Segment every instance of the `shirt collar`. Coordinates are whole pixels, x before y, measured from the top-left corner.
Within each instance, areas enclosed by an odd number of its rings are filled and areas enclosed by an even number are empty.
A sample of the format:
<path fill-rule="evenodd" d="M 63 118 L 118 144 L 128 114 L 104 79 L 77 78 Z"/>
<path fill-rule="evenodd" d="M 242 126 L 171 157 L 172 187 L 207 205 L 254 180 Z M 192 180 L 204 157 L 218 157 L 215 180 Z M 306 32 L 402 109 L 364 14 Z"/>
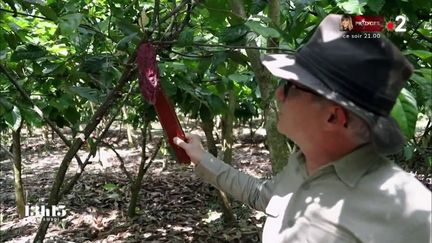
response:
<path fill-rule="evenodd" d="M 325 171 L 331 168 L 334 168 L 334 170 L 339 179 L 352 188 L 356 186 L 358 182 L 365 173 L 374 165 L 376 165 L 386 159 L 381 156 L 374 150 L 373 145 L 369 144 L 365 144 L 357 148 L 350 153 L 335 161 L 331 163 L 320 168 L 313 176 L 316 176 Z M 300 166 L 304 170 L 302 174 L 306 180 L 307 177 L 306 166 L 304 155 L 300 150 L 295 156 Z"/>
<path fill-rule="evenodd" d="M 338 177 L 346 184 L 351 187 L 355 187 L 359 181 L 367 171 L 369 171 L 371 167 L 378 164 L 384 160 L 385 158 L 381 156 L 376 152 L 371 144 L 367 144 L 360 147 L 338 160 L 334 161 L 332 164 Z"/>

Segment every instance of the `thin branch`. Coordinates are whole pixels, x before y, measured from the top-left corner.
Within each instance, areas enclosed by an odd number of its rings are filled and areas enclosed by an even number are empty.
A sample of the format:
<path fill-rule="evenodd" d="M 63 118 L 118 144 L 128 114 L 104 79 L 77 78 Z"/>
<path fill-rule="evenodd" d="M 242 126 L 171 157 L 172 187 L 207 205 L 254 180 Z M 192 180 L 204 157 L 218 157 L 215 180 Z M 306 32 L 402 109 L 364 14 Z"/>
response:
<path fill-rule="evenodd" d="M 191 19 L 191 15 L 194 7 L 195 5 L 196 4 L 192 4 L 188 3 L 187 5 L 186 16 L 184 17 L 179 29 L 179 32 L 181 32 L 189 23 Z"/>
<path fill-rule="evenodd" d="M 431 121 L 431 119 L 428 119 L 428 122 L 426 126 L 425 125 L 425 129 L 423 135 L 420 137 L 423 139 L 425 139 L 432 130 Z"/>
<path fill-rule="evenodd" d="M 125 163 L 122 157 L 121 156 L 112 145 L 106 142 L 102 141 L 100 143 L 105 145 L 113 151 L 120 162 L 120 169 L 122 170 L 129 180 L 131 183 L 133 180 L 133 179 L 129 172 L 127 170 L 125 166 Z"/>
<path fill-rule="evenodd" d="M 98 145 L 102 140 L 104 138 L 115 119 L 117 117 L 121 110 L 121 108 L 125 103 L 128 99 L 132 91 L 135 86 L 134 84 L 131 84 L 127 93 L 117 109 L 113 114 L 111 119 L 107 124 L 104 129 L 96 140 L 95 142 L 95 146 L 99 146 Z M 70 192 L 84 171 L 85 167 L 90 163 L 91 153 L 89 153 L 86 159 L 83 164 L 83 168 L 78 171 L 61 190 L 59 198 L 63 198 L 62 197 Z"/>
<path fill-rule="evenodd" d="M 160 22 L 159 21 L 158 26 L 159 24 L 160 23 L 166 22 L 165 21 L 179 12 L 186 4 L 190 3 L 190 0 L 185 0 L 183 1 L 169 13 L 161 19 L 160 18 Z"/>
<path fill-rule="evenodd" d="M 33 109 L 41 118 L 45 120 L 48 124 L 55 132 L 68 147 L 69 148 L 71 147 L 71 143 L 64 135 L 55 124 L 55 123 L 48 118 L 37 105 L 33 102 L 28 94 L 9 73 L 6 69 L 1 63 L 0 66 L 0 72 L 3 73 L 25 99 L 28 102 L 32 105 Z M 75 158 L 80 167 L 84 166 L 83 165 L 82 161 L 78 155 L 74 155 Z"/>
<path fill-rule="evenodd" d="M 11 158 L 9 159 L 13 160 L 14 156 L 12 153 L 1 145 L 0 144 L 0 149 L 6 152 L 6 154 Z"/>
<path fill-rule="evenodd" d="M 21 12 L 16 12 L 14 11 L 1 8 L 0 7 L 0 11 L 11 13 L 15 15 L 19 15 L 28 17 L 37 18 L 45 20 L 49 20 L 52 21 L 52 20 L 48 18 L 43 16 L 33 15 Z"/>
<path fill-rule="evenodd" d="M 247 49 L 266 50 L 273 50 L 282 51 L 290 53 L 292 53 L 295 51 L 294 50 L 276 47 L 267 47 L 247 46 L 239 46 L 227 45 L 215 44 L 197 43 L 195 42 L 184 46 L 195 46 L 214 47 L 218 47 L 232 49 Z M 153 44 L 168 45 L 174 44 L 178 42 L 176 41 L 152 41 Z"/>
<path fill-rule="evenodd" d="M 414 35 L 418 29 L 424 21 L 420 21 L 420 23 L 419 21 L 410 35 L 407 41 L 407 43 L 411 43 L 410 42 L 412 39 Z"/>
<path fill-rule="evenodd" d="M 154 7 L 154 9 L 152 19 L 152 26 L 154 31 L 156 28 L 157 25 L 160 33 L 160 21 L 159 17 L 160 9 L 160 0 L 155 0 Z"/>
<path fill-rule="evenodd" d="M 158 143 L 157 143 L 152 155 L 151 156 L 151 157 L 147 159 L 149 160 L 147 160 L 146 165 L 143 170 L 143 174 L 146 174 L 147 171 L 151 165 L 158 153 L 162 144 L 162 139 L 159 139 Z"/>
<path fill-rule="evenodd" d="M 417 30 L 416 29 L 415 33 L 418 34 L 419 37 L 424 40 L 427 41 L 432 44 L 432 38 L 429 37 L 424 35 L 424 34 Z"/>
<path fill-rule="evenodd" d="M 184 0 L 169 13 L 167 15 L 160 19 L 158 17 L 158 23 L 154 25 L 152 30 L 149 31 L 149 35 L 147 36 L 151 36 L 152 34 L 155 30 L 160 28 L 161 23 L 165 22 L 167 20 L 178 13 L 186 4 L 190 2 L 190 0 Z"/>
<path fill-rule="evenodd" d="M 168 50 L 171 52 L 181 56 L 193 58 L 209 58 L 213 56 L 214 55 L 191 55 L 178 52 L 171 49 L 172 50 Z"/>

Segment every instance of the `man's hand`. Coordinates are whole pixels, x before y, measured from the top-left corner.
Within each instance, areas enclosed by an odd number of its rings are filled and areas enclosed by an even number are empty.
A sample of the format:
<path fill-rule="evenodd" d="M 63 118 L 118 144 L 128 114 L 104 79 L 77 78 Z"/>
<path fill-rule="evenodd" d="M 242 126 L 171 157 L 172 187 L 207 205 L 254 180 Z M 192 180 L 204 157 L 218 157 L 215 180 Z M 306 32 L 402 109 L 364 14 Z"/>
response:
<path fill-rule="evenodd" d="M 199 136 L 194 134 L 186 134 L 186 136 L 187 142 L 186 142 L 176 136 L 173 140 L 176 145 L 184 149 L 190 158 L 193 163 L 197 165 L 200 163 L 203 158 L 205 151 L 202 145 L 201 140 Z"/>

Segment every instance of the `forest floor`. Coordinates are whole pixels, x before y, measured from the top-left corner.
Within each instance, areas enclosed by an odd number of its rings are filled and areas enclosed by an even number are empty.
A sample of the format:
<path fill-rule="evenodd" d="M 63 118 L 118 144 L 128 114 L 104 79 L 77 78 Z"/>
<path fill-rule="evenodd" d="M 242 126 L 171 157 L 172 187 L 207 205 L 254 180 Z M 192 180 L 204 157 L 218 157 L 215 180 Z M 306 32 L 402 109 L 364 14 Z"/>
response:
<path fill-rule="evenodd" d="M 130 195 L 130 182 L 120 167 L 120 161 L 113 151 L 106 147 L 101 147 L 71 192 L 60 201 L 59 205 L 65 205 L 67 216 L 60 221 L 51 223 L 44 242 L 198 242 L 259 242 L 265 215 L 233 200 L 232 207 L 237 220 L 236 224 L 230 226 L 223 223 L 222 212 L 218 203 L 216 189 L 195 176 L 193 167 L 176 164 L 160 151 L 144 177 L 141 187 L 138 205 L 138 216 L 131 221 L 127 216 L 127 212 Z M 58 167 L 67 149 L 58 138 L 46 144 L 41 134 L 34 133 L 32 137 L 23 136 L 23 181 L 27 200 L 29 205 L 45 205 Z M 16 211 L 13 184 L 13 167 L 10 160 L 4 160 L 0 162 L 1 204 L 1 221 L 0 242 L 31 242 L 37 231 L 41 218 L 36 216 L 31 216 L 19 219 Z M 268 177 L 271 173 L 268 152 L 261 141 L 253 141 L 245 136 L 238 136 L 234 149 L 233 166 L 247 173 L 260 177 Z M 109 141 L 124 160 L 126 169 L 135 177 L 139 167 L 141 150 L 138 146 L 132 149 L 127 145 L 126 131 L 111 131 L 105 142 Z M 67 173 L 68 179 L 76 172 L 78 167 L 74 159 Z M 87 155 L 88 151 L 79 151 L 82 161 Z M 152 141 L 148 147 L 150 154 L 156 142 Z"/>
<path fill-rule="evenodd" d="M 59 205 L 65 205 L 68 214 L 60 221 L 51 223 L 45 242 L 259 242 L 265 217 L 263 213 L 258 212 L 236 201 L 232 201 L 232 208 L 237 220 L 235 225 L 226 225 L 223 221 L 215 189 L 194 174 L 193 167 L 176 164 L 162 148 L 144 178 L 141 187 L 138 205 L 138 216 L 131 221 L 127 216 L 130 193 L 130 181 L 120 167 L 120 161 L 113 151 L 107 147 L 102 146 L 71 192 L 60 201 Z M 24 132 L 22 144 L 23 154 L 23 180 L 28 205 L 45 205 L 58 167 L 67 149 L 58 138 L 46 143 L 41 134 L 36 132 L 31 136 Z M 0 242 L 31 242 L 35 236 L 41 217 L 29 216 L 19 220 L 16 210 L 13 183 L 13 168 L 11 160 L 2 160 L 0 164 L 0 176 L 1 190 L 0 199 L 1 221 Z M 233 160 L 233 166 L 244 172 L 260 178 L 267 178 L 271 176 L 271 168 L 268 151 L 263 144 L 263 136 L 258 132 L 252 139 L 246 130 L 236 130 Z M 127 143 L 125 130 L 111 130 L 105 141 L 113 146 L 124 161 L 127 171 L 135 177 L 139 167 L 141 149 L 137 146 L 130 148 Z M 79 169 L 74 159 L 67 173 L 68 179 Z M 416 175 L 431 189 L 430 176 L 425 176 L 420 174 Z M 89 151 L 84 149 L 79 152 L 81 159 L 85 159 Z M 154 150 L 156 139 L 147 146 L 150 153 Z M 161 137 L 155 133 L 153 137 Z"/>

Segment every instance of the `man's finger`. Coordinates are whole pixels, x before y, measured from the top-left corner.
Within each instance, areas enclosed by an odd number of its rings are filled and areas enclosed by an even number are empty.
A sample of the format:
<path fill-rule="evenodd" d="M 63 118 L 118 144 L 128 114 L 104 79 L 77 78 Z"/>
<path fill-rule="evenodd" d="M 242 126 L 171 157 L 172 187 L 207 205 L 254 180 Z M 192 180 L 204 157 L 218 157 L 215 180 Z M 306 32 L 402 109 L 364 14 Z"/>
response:
<path fill-rule="evenodd" d="M 173 140 L 174 143 L 178 146 L 184 149 L 185 149 L 185 146 L 187 146 L 187 143 L 181 139 L 177 137 L 174 137 Z"/>

